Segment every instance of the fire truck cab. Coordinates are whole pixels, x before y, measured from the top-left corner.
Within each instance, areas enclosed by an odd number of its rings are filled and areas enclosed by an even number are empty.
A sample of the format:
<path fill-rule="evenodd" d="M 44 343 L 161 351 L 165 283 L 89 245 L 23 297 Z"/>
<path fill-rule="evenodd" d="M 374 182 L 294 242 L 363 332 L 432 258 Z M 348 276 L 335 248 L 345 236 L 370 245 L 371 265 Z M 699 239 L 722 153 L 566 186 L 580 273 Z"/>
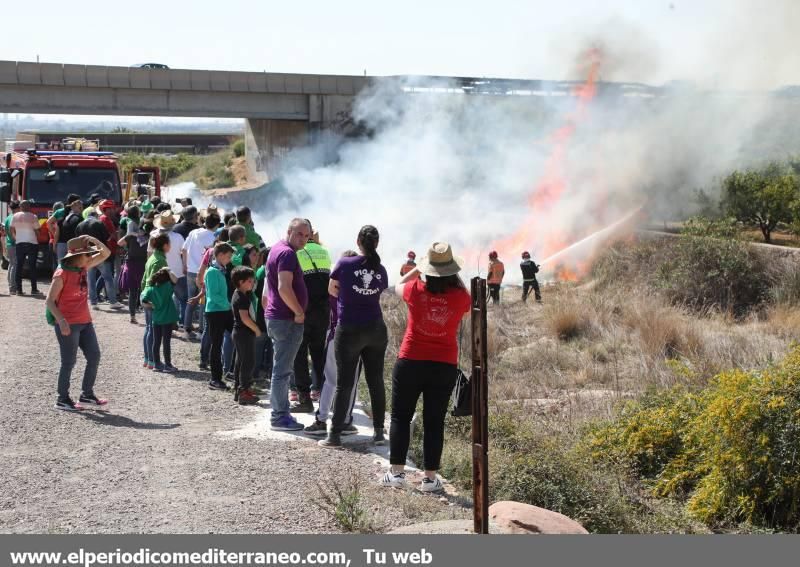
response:
<path fill-rule="evenodd" d="M 7 153 L 0 167 L 0 219 L 5 219 L 9 212 L 8 202 L 27 200 L 32 202 L 31 211 L 39 217 L 40 229 L 38 233 L 39 251 L 38 263 L 44 271 L 50 271 L 53 266 L 53 248 L 49 245 L 50 237 L 46 222 L 55 202 L 65 202 L 68 196 L 73 193 L 79 195 L 84 204 L 88 203 L 91 196 L 96 194 L 102 199 L 111 199 L 118 207 L 122 206 L 122 188 L 117 158 L 113 152 L 93 151 L 44 150 L 33 148 L 22 150 L 15 147 L 14 151 Z"/>

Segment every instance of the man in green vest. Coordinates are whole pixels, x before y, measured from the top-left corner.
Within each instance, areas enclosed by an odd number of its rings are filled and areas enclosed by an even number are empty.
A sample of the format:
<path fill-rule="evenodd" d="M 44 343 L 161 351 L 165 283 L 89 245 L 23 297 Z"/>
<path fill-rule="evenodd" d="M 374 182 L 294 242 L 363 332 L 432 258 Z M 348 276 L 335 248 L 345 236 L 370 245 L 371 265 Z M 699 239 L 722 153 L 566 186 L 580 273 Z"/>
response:
<path fill-rule="evenodd" d="M 304 332 L 303 341 L 294 362 L 295 388 L 297 392 L 297 400 L 289 410 L 294 413 L 314 413 L 313 399 L 318 399 L 324 381 L 325 341 L 330 318 L 328 286 L 330 278 L 331 262 L 329 252 L 320 245 L 319 233 L 312 230 L 312 236 L 304 248 L 296 252 L 308 293 L 308 306 L 305 313 Z M 309 355 L 314 373 L 309 372 Z"/>

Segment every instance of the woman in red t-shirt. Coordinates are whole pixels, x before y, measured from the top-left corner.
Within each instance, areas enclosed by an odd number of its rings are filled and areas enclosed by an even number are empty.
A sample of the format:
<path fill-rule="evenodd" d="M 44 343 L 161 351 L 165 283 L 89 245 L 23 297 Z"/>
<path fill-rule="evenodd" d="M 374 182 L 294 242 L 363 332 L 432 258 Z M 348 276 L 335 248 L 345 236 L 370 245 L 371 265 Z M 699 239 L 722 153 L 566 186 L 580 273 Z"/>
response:
<path fill-rule="evenodd" d="M 60 349 L 61 363 L 58 379 L 58 398 L 54 408 L 71 411 L 79 410 L 83 408 L 69 397 L 70 378 L 75 365 L 79 347 L 87 359 L 79 402 L 101 407 L 108 402 L 97 397 L 93 390 L 100 359 L 100 351 L 88 304 L 87 270 L 102 264 L 110 255 L 110 250 L 101 242 L 92 236 L 82 236 L 68 241 L 67 246 L 68 251 L 53 275 L 52 281 L 46 300 L 48 322 L 54 326 Z"/>
<path fill-rule="evenodd" d="M 390 469 L 381 480 L 382 486 L 399 487 L 405 484 L 404 470 L 410 437 L 410 425 L 420 394 L 423 398 L 423 454 L 425 474 L 420 489 L 425 492 L 436 492 L 442 490 L 442 484 L 436 473 L 439 468 L 444 438 L 444 422 L 451 395 L 456 382 L 458 357 L 457 333 L 461 321 L 472 305 L 470 295 L 457 273 L 462 269 L 463 260 L 453 256 L 450 244 L 437 242 L 432 245 L 427 256 L 418 263 L 417 267 L 407 274 L 396 287 L 396 292 L 408 305 L 408 323 L 392 378 L 392 406 L 390 436 Z"/>

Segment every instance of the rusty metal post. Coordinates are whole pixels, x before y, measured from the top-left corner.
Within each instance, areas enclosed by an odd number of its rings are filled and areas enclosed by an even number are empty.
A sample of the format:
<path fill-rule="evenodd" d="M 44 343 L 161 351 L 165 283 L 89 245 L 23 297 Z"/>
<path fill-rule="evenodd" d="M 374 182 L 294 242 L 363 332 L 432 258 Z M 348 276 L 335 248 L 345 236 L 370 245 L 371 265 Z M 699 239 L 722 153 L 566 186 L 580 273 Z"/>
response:
<path fill-rule="evenodd" d="M 488 514 L 489 501 L 488 490 L 488 393 L 487 344 L 487 287 L 485 279 L 476 277 L 471 280 L 472 308 L 471 313 L 472 361 L 472 375 L 471 379 L 472 395 L 472 439 L 473 475 L 474 529 L 475 533 L 488 534 L 489 519 Z"/>

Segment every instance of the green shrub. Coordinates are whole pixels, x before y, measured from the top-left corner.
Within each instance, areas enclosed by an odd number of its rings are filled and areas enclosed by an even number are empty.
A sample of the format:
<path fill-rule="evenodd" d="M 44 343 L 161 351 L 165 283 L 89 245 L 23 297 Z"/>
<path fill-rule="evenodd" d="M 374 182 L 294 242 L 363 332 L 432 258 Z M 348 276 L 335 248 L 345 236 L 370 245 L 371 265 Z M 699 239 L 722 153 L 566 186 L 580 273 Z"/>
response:
<path fill-rule="evenodd" d="M 208 189 L 225 188 L 233 187 L 235 184 L 235 179 L 233 173 L 227 169 L 219 171 L 215 171 L 211 177 L 210 181 L 207 185 Z"/>
<path fill-rule="evenodd" d="M 670 259 L 656 268 L 656 286 L 674 303 L 681 304 L 697 310 L 717 309 L 741 315 L 764 299 L 768 287 L 764 269 L 758 257 L 747 245 L 736 238 L 735 228 L 730 222 L 693 219 L 688 221 Z"/>
<path fill-rule="evenodd" d="M 676 458 L 683 448 L 681 430 L 687 419 L 694 416 L 693 410 L 696 406 L 692 395 L 679 388 L 671 390 L 651 392 L 638 401 L 629 401 L 623 406 L 618 419 L 612 426 L 599 427 L 592 431 L 589 443 L 594 460 L 610 460 L 630 468 L 633 473 L 646 479 L 653 479 L 664 470 L 666 466 Z"/>
<path fill-rule="evenodd" d="M 600 288 L 647 287 L 666 297 L 671 303 L 685 306 L 697 311 L 719 310 L 740 315 L 761 304 L 769 295 L 770 276 L 763 260 L 748 244 L 738 239 L 736 225 L 730 220 L 714 221 L 702 218 L 695 218 L 687 221 L 680 236 L 646 240 L 632 244 L 622 243 L 613 246 L 593 263 L 592 272 Z"/>
<path fill-rule="evenodd" d="M 594 430 L 590 444 L 597 462 L 611 462 L 624 457 L 637 473 L 652 480 L 653 493 L 659 496 L 688 496 L 687 512 L 709 525 L 734 526 L 742 522 L 769 529 L 796 529 L 800 523 L 800 398 L 800 347 L 794 347 L 781 364 L 761 372 L 730 371 L 717 375 L 707 388 L 697 394 L 676 390 L 629 405 L 614 422 Z"/>
<path fill-rule="evenodd" d="M 490 438 L 489 464 L 490 476 L 490 497 L 492 501 L 513 500 L 538 506 L 561 513 L 581 523 L 589 531 L 603 533 L 633 532 L 639 531 L 632 519 L 637 517 L 632 505 L 621 492 L 617 477 L 609 471 L 596 467 L 572 438 L 539 430 L 533 422 L 511 411 L 491 411 L 489 424 Z M 471 490 L 472 464 L 469 437 L 470 419 L 448 418 L 446 439 L 442 462 L 442 474 L 467 490 Z M 414 456 L 419 459 L 421 437 L 415 429 Z"/>
<path fill-rule="evenodd" d="M 373 523 L 373 518 L 364 491 L 363 481 L 353 469 L 349 469 L 342 477 L 331 477 L 327 484 L 317 482 L 317 496 L 310 499 L 312 503 L 341 529 L 345 532 L 367 533 L 374 532 L 376 528 Z"/>
<path fill-rule="evenodd" d="M 245 147 L 244 140 L 238 140 L 232 144 L 232 149 L 233 155 L 238 158 L 244 156 L 245 152 Z"/>

